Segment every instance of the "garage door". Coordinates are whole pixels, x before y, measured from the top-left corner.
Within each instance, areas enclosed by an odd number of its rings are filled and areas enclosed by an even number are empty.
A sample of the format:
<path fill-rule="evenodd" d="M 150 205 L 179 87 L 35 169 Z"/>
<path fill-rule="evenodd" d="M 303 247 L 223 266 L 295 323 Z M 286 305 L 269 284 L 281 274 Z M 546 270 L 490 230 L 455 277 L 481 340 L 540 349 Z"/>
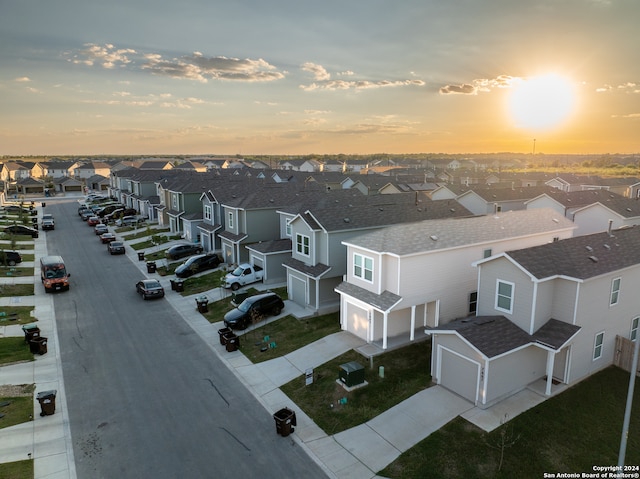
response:
<path fill-rule="evenodd" d="M 441 385 L 477 405 L 477 394 L 479 383 L 480 365 L 477 363 L 452 352 L 444 348 L 440 348 L 441 354 L 440 381 Z"/>
<path fill-rule="evenodd" d="M 291 287 L 289 292 L 290 298 L 292 301 L 306 308 L 306 294 L 305 281 L 298 278 L 294 276 L 290 276 L 290 283 Z"/>
<path fill-rule="evenodd" d="M 357 336 L 369 342 L 369 322 L 367 312 L 366 310 L 346 301 L 345 306 L 345 317 L 347 324 L 347 330 Z"/>

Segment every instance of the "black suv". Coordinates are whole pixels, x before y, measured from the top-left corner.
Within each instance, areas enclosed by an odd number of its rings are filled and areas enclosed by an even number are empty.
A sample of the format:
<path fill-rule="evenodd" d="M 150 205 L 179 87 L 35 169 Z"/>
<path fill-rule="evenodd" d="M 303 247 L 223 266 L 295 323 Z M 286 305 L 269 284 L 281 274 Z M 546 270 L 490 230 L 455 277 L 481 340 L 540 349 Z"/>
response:
<path fill-rule="evenodd" d="M 177 244 L 167 249 L 166 253 L 166 257 L 171 260 L 175 260 L 180 259 L 184 257 L 202 253 L 203 249 L 202 249 L 201 245 L 195 244 Z"/>
<path fill-rule="evenodd" d="M 267 315 L 279 315 L 284 307 L 284 301 L 275 293 L 269 292 L 248 297 L 236 308 L 225 314 L 224 319 L 225 326 L 234 329 L 245 329 L 253 322 L 258 322 Z"/>
<path fill-rule="evenodd" d="M 17 264 L 22 262 L 22 258 L 19 252 L 11 251 L 0 251 L 0 264 L 4 265 L 13 266 Z"/>
<path fill-rule="evenodd" d="M 179 278 L 185 278 L 202 271 L 217 268 L 221 262 L 219 258 L 216 254 L 203 254 L 201 255 L 193 256 L 176 268 L 175 275 Z"/>

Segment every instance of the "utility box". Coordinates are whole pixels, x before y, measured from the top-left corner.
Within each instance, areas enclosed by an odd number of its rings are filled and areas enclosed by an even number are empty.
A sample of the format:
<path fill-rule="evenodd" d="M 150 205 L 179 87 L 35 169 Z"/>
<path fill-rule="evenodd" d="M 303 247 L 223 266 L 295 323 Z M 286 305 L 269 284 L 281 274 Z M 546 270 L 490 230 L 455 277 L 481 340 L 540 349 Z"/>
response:
<path fill-rule="evenodd" d="M 365 382 L 365 372 L 364 367 L 356 362 L 354 361 L 340 365 L 339 370 L 339 374 L 340 380 L 345 386 L 350 387 L 356 386 L 361 384 Z"/>

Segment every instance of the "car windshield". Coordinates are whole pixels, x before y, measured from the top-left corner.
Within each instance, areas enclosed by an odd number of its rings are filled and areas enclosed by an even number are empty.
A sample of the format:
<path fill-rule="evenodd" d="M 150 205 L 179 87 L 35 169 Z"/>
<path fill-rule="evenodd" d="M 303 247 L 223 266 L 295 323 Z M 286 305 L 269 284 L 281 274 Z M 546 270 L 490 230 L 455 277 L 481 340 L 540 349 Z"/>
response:
<path fill-rule="evenodd" d="M 160 283 L 157 281 L 149 281 L 145 284 L 148 289 L 157 288 L 161 287 Z"/>
<path fill-rule="evenodd" d="M 45 278 L 50 279 L 62 278 L 66 276 L 66 270 L 63 264 L 59 264 L 57 265 L 45 266 Z"/>
<path fill-rule="evenodd" d="M 232 275 L 236 276 L 240 276 L 243 274 L 244 270 L 244 268 L 239 266 L 232 272 Z"/>
<path fill-rule="evenodd" d="M 251 300 L 245 300 L 239 305 L 237 309 L 242 312 L 247 312 L 250 308 L 252 305 L 253 301 Z"/>

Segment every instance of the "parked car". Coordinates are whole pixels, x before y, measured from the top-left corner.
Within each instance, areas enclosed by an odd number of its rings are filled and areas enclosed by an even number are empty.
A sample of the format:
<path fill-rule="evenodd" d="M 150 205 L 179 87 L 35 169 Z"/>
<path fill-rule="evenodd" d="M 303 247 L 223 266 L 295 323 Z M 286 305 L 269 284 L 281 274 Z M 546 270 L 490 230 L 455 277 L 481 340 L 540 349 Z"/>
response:
<path fill-rule="evenodd" d="M 143 218 L 139 216 L 124 216 L 124 217 L 115 221 L 115 225 L 119 227 L 124 226 L 134 226 L 140 223 L 144 223 L 144 218 Z"/>
<path fill-rule="evenodd" d="M 175 275 L 180 278 L 186 278 L 196 273 L 210 269 L 214 269 L 218 267 L 221 262 L 219 258 L 216 254 L 202 254 L 200 255 L 192 256 L 182 264 L 175 269 Z"/>
<path fill-rule="evenodd" d="M 103 217 L 104 220 L 108 222 L 113 222 L 119 218 L 127 216 L 132 216 L 136 215 L 137 211 L 131 208 L 119 208 L 108 214 Z"/>
<path fill-rule="evenodd" d="M 248 297 L 236 308 L 225 314 L 224 319 L 225 326 L 234 329 L 245 329 L 252 323 L 258 321 L 268 315 L 279 315 L 284 307 L 284 301 L 275 293 L 269 292 Z"/>
<path fill-rule="evenodd" d="M 54 230 L 55 228 L 55 223 L 53 219 L 51 218 L 43 218 L 41 225 L 42 230 Z"/>
<path fill-rule="evenodd" d="M 112 242 L 116 240 L 116 238 L 115 234 L 108 232 L 106 232 L 100 235 L 100 239 L 103 244 L 106 244 Z"/>
<path fill-rule="evenodd" d="M 101 223 L 100 223 L 96 225 L 95 224 L 94 231 L 96 235 L 101 235 L 108 232 L 108 226 Z"/>
<path fill-rule="evenodd" d="M 88 221 L 88 219 L 95 216 L 93 212 L 89 209 L 87 209 L 80 214 L 81 219 L 84 221 Z"/>
<path fill-rule="evenodd" d="M 167 249 L 165 253 L 166 257 L 171 260 L 175 260 L 179 259 L 196 254 L 201 254 L 203 250 L 201 245 L 195 244 L 177 244 Z"/>
<path fill-rule="evenodd" d="M 125 246 L 124 242 L 120 241 L 112 241 L 108 243 L 108 248 L 107 246 L 108 251 L 111 255 L 120 254 L 125 254 Z"/>
<path fill-rule="evenodd" d="M 164 289 L 158 280 L 152 279 L 147 279 L 139 281 L 136 285 L 136 289 L 137 293 L 141 294 L 144 300 L 155 297 L 159 298 L 164 297 Z"/>
<path fill-rule="evenodd" d="M 3 231 L 8 234 L 21 235 L 31 236 L 33 238 L 38 238 L 39 234 L 37 230 L 33 228 L 21 225 L 10 225 L 12 226 L 5 227 Z"/>
<path fill-rule="evenodd" d="M 0 264 L 4 265 L 13 266 L 17 264 L 22 262 L 22 258 L 19 252 L 13 251 L 0 251 Z"/>
<path fill-rule="evenodd" d="M 95 226 L 101 222 L 100 218 L 96 216 L 92 216 L 87 219 L 87 224 L 90 226 Z"/>

